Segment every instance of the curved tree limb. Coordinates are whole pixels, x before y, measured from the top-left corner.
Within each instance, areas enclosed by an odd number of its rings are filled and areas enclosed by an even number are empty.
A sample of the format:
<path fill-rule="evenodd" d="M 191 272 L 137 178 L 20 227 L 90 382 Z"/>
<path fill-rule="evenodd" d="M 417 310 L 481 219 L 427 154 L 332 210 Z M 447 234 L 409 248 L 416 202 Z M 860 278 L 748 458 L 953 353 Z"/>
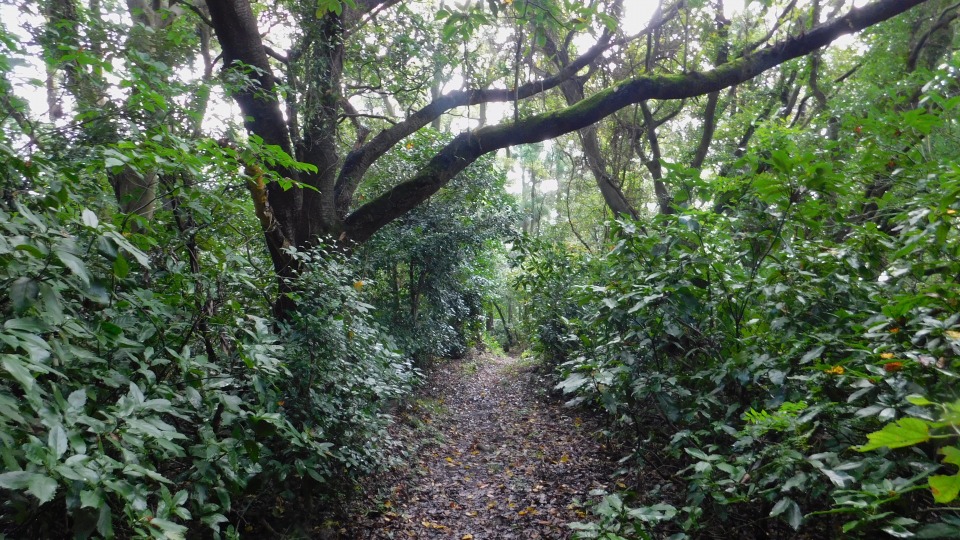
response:
<path fill-rule="evenodd" d="M 627 106 L 651 99 L 668 100 L 688 98 L 708 94 L 746 81 L 771 68 L 824 47 L 840 36 L 859 31 L 900 14 L 926 0 L 880 0 L 862 7 L 852 9 L 845 15 L 815 27 L 803 34 L 790 38 L 734 60 L 707 72 L 695 72 L 671 76 L 642 76 L 628 80 L 600 92 L 574 105 L 558 111 L 534 116 L 514 123 L 489 126 L 457 136 L 411 179 L 400 184 L 358 209 L 345 219 L 344 239 L 362 243 L 385 225 L 415 207 L 435 193 L 457 174 L 484 154 L 515 145 L 539 142 L 584 128 Z"/>
<path fill-rule="evenodd" d="M 441 96 L 406 119 L 380 132 L 366 144 L 347 155 L 338 178 L 335 190 L 338 210 L 344 214 L 348 211 L 354 192 L 370 166 L 404 138 L 429 124 L 445 112 L 458 107 L 494 102 L 508 102 L 527 98 L 551 89 L 566 81 L 595 60 L 610 47 L 609 37 L 601 40 L 582 55 L 548 78 L 527 83 L 515 89 L 479 89 L 454 91 Z"/>

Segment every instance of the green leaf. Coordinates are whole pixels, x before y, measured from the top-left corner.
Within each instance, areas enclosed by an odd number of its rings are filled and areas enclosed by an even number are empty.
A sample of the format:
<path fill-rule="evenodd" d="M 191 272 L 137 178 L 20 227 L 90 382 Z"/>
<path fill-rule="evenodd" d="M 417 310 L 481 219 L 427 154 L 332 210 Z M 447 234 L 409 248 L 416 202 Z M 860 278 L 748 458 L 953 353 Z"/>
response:
<path fill-rule="evenodd" d="M 933 523 L 925 526 L 916 533 L 915 538 L 924 539 L 956 538 L 960 538 L 960 525 L 952 525 L 945 523 Z"/>
<path fill-rule="evenodd" d="M 81 214 L 81 218 L 84 225 L 91 228 L 97 228 L 99 224 L 99 219 L 95 213 L 88 209 L 84 208 Z"/>
<path fill-rule="evenodd" d="M 130 269 L 129 264 L 123 256 L 123 255 L 118 253 L 113 265 L 113 271 L 117 278 L 122 279 L 126 278 L 129 273 Z"/>
<path fill-rule="evenodd" d="M 100 508 L 104 501 L 100 492 L 95 490 L 85 490 L 80 493 L 81 508 Z"/>
<path fill-rule="evenodd" d="M 821 345 L 809 351 L 801 358 L 800 363 L 807 363 L 821 356 L 826 347 Z"/>
<path fill-rule="evenodd" d="M 939 475 L 931 476 L 929 480 L 929 485 L 934 498 L 935 502 L 942 504 L 948 504 L 955 500 L 960 492 L 960 473 L 952 475 Z"/>
<path fill-rule="evenodd" d="M 48 446 L 53 452 L 56 458 L 58 459 L 66 452 L 68 444 L 67 435 L 63 427 L 58 424 L 50 431 L 48 438 Z"/>
<path fill-rule="evenodd" d="M 951 464 L 960 467 L 960 448 L 953 446 L 947 446 L 940 449 L 939 453 L 945 455 L 943 462 L 947 464 Z"/>
<path fill-rule="evenodd" d="M 89 284 L 90 280 L 87 271 L 85 263 L 75 255 L 66 251 L 57 249 L 54 252 L 64 265 L 68 268 L 84 282 L 84 284 Z"/>
<path fill-rule="evenodd" d="M 40 334 L 48 330 L 41 320 L 35 317 L 24 317 L 20 318 L 12 318 L 6 321 L 3 325 L 4 329 L 31 333 Z"/>
<path fill-rule="evenodd" d="M 14 471 L 0 474 L 0 487 L 15 490 L 25 490 L 35 497 L 43 504 L 52 500 L 57 490 L 57 482 L 53 479 L 45 475 L 36 473 L 21 471 Z"/>
<path fill-rule="evenodd" d="M 20 383 L 27 392 L 31 392 L 35 385 L 35 378 L 25 366 L 17 357 L 10 355 L 6 355 L 1 362 L 4 368 L 14 379 Z"/>
<path fill-rule="evenodd" d="M 782 514 L 786 514 L 785 518 L 787 522 L 794 530 L 798 530 L 802 522 L 803 517 L 802 512 L 798 504 L 789 497 L 784 497 L 778 501 L 770 513 L 770 517 L 775 517 Z"/>
<path fill-rule="evenodd" d="M 185 538 L 185 534 L 188 530 L 187 527 L 180 525 L 168 520 L 160 518 L 155 518 L 149 521 L 150 525 L 158 529 L 163 532 L 165 538 L 173 540 L 179 540 Z"/>
<path fill-rule="evenodd" d="M 853 482 L 854 478 L 848 474 L 842 472 L 829 469 L 820 469 L 830 480 L 836 487 L 845 488 L 848 482 Z"/>
<path fill-rule="evenodd" d="M 928 424 L 921 420 L 913 418 L 904 418 L 893 424 L 889 424 L 879 431 L 868 434 L 869 443 L 856 448 L 860 453 L 883 447 L 896 448 L 911 446 L 928 441 L 930 437 Z"/>
<path fill-rule="evenodd" d="M 73 408 L 78 409 L 82 409 L 85 405 L 87 398 L 85 390 L 76 390 L 68 396 L 68 402 Z"/>
<path fill-rule="evenodd" d="M 100 511 L 97 522 L 97 531 L 106 538 L 112 538 L 115 536 L 112 524 L 112 514 L 110 510 L 110 505 L 105 504 L 100 507 Z"/>
<path fill-rule="evenodd" d="M 27 277 L 21 277 L 14 281 L 11 285 L 9 294 L 15 313 L 21 313 L 34 304 L 39 295 L 39 288 L 37 282 L 31 278 Z"/>
<path fill-rule="evenodd" d="M 107 231 L 106 235 L 115 242 L 118 246 L 131 255 L 145 268 L 150 268 L 150 261 L 148 256 L 144 252 L 137 248 L 124 237 L 115 231 Z"/>
<path fill-rule="evenodd" d="M 34 474 L 30 481 L 27 491 L 34 496 L 43 504 L 52 500 L 56 493 L 57 489 L 57 483 L 54 479 L 44 475 L 38 474 Z"/>
<path fill-rule="evenodd" d="M 55 325 L 61 324 L 66 321 L 63 311 L 63 306 L 59 297 L 54 288 L 49 283 L 40 283 L 39 290 L 45 312 L 44 315 L 48 321 Z"/>
<path fill-rule="evenodd" d="M 580 373 L 573 373 L 554 387 L 561 390 L 565 393 L 570 393 L 576 391 L 588 382 L 589 378 Z"/>
<path fill-rule="evenodd" d="M 918 395 L 910 395 L 905 398 L 911 404 L 919 406 L 934 405 L 935 403 L 929 400 L 922 396 Z"/>
<path fill-rule="evenodd" d="M 109 169 L 126 166 L 124 162 L 114 157 L 107 157 L 104 162 L 104 166 Z"/>

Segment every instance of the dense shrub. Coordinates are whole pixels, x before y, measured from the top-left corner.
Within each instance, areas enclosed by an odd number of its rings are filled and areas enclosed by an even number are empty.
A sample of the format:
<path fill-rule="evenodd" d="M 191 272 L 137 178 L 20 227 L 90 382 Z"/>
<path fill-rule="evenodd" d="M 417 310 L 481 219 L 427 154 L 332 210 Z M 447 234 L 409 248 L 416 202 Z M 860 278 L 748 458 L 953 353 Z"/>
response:
<path fill-rule="evenodd" d="M 960 295 L 955 282 L 960 273 L 960 236 L 955 220 L 960 207 L 960 170 L 953 155 L 930 160 L 926 148 L 905 141 L 957 142 L 952 119 L 960 100 L 937 94 L 949 85 L 929 84 L 924 108 L 848 119 L 874 134 L 859 139 L 862 128 L 837 145 L 858 144 L 857 160 L 842 160 L 829 144 L 820 149 L 802 133 L 774 126 L 760 133 L 762 150 L 738 163 L 742 176 L 705 181 L 698 172 L 671 167 L 671 180 L 679 191 L 676 214 L 658 216 L 653 224 L 619 223 L 610 252 L 571 266 L 572 256 L 542 246 L 527 256 L 525 283 L 533 284 L 538 346 L 547 357 L 559 359 L 559 387 L 577 402 L 592 402 L 609 414 L 619 434 L 633 437 L 635 463 L 660 464 L 667 485 L 636 487 L 640 501 L 659 502 L 659 493 L 679 492 L 679 504 L 644 506 L 633 499 L 609 498 L 596 508 L 599 522 L 577 525 L 584 537 L 648 536 L 659 521 L 680 536 L 718 529 L 731 515 L 750 520 L 757 536 L 784 526 L 827 537 L 875 536 L 880 530 L 897 537 L 951 537 L 960 533 L 960 518 L 954 505 L 958 486 L 956 379 L 960 370 Z M 881 199 L 864 198 L 859 184 L 888 180 L 894 187 Z M 589 277 L 575 286 L 565 267 Z M 713 209 L 713 199 L 728 201 Z"/>
<path fill-rule="evenodd" d="M 403 348 L 419 360 L 435 357 L 460 357 L 478 340 L 480 326 L 492 295 L 503 281 L 494 262 L 503 250 L 502 240 L 510 234 L 518 219 L 515 200 L 505 192 L 506 177 L 492 158 L 483 158 L 464 170 L 426 204 L 411 211 L 386 227 L 361 247 L 357 255 L 370 282 L 373 302 L 378 306 L 378 318 L 391 328 Z M 422 131 L 414 135 L 404 147 L 388 154 L 376 167 L 366 188 L 374 192 L 390 186 L 395 180 L 409 175 L 444 144 L 444 137 L 435 132 Z"/>
<path fill-rule="evenodd" d="M 0 313 L 0 460 L 0 532 L 15 537 L 101 536 L 179 538 L 188 530 L 208 529 L 216 536 L 234 536 L 245 509 L 275 509 L 278 500 L 299 500 L 334 491 L 332 483 L 383 466 L 377 456 L 384 443 L 387 406 L 410 387 L 416 376 L 363 301 L 353 262 L 320 252 L 298 254 L 308 271 L 301 276 L 299 308 L 282 329 L 271 324 L 269 294 L 272 287 L 257 227 L 242 196 L 178 181 L 166 208 L 131 232 L 130 216 L 112 215 L 97 185 L 109 160 L 147 153 L 142 147 L 114 147 L 106 157 L 82 165 L 75 155 L 34 153 L 29 159 L 21 158 L 1 138 L 0 215 Z M 180 166 L 201 160 L 206 173 L 232 174 L 233 150 L 203 141 L 199 146 L 176 145 L 165 155 Z"/>

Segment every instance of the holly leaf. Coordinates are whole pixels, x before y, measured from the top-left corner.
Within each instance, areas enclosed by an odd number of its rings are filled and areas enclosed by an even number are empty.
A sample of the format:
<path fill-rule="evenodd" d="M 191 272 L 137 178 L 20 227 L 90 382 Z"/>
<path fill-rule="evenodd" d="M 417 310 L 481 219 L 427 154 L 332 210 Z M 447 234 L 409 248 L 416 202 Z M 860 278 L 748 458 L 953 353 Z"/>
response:
<path fill-rule="evenodd" d="M 895 423 L 886 425 L 882 430 L 868 434 L 869 443 L 855 448 L 861 452 L 865 452 L 883 447 L 887 447 L 892 449 L 911 446 L 930 440 L 929 425 L 921 420 L 913 418 L 904 418 Z"/>

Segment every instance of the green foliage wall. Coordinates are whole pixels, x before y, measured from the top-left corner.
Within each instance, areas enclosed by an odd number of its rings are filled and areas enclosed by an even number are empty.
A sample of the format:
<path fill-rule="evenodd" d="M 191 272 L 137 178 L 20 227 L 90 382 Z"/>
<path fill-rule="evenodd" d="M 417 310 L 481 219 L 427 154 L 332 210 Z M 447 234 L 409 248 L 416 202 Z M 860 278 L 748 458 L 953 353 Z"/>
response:
<path fill-rule="evenodd" d="M 28 132 L 8 118 L 0 132 L 0 402 L 0 533 L 15 537 L 136 537 L 183 538 L 189 530 L 224 538 L 264 532 L 237 526 L 251 515 L 284 516 L 285 506 L 337 495 L 341 482 L 382 467 L 390 403 L 409 390 L 417 378 L 408 360 L 379 326 L 355 285 L 356 262 L 321 251 L 297 254 L 310 271 L 300 276 L 301 308 L 281 328 L 271 322 L 272 274 L 247 193 L 218 179 L 245 180 L 236 163 L 251 159 L 287 159 L 255 144 L 238 149 L 205 139 L 182 139 L 165 129 L 137 142 L 75 144 L 54 129 Z M 114 212 L 106 172 L 116 167 L 158 168 L 166 178 L 164 202 L 150 221 Z M 18 149 L 29 136 L 38 142 L 26 157 Z"/>
<path fill-rule="evenodd" d="M 501 254 L 504 240 L 519 222 L 515 201 L 505 190 L 506 177 L 491 158 L 481 160 L 460 174 L 445 188 L 427 203 L 402 217 L 361 247 L 357 254 L 369 279 L 381 320 L 392 328 L 405 349 L 420 359 L 431 357 L 462 356 L 469 344 L 475 343 L 485 314 L 491 309 L 488 301 L 503 284 Z M 366 189 L 376 192 L 407 175 L 443 144 L 443 137 L 436 133 L 422 132 L 411 137 L 402 150 L 390 154 L 378 167 Z"/>
<path fill-rule="evenodd" d="M 835 144 L 810 133 L 770 124 L 757 134 L 763 142 L 735 168 L 750 173 L 704 180 L 699 172 L 672 167 L 669 180 L 679 193 L 676 215 L 660 216 L 652 223 L 620 223 L 609 253 L 591 258 L 546 246 L 523 247 L 519 260 L 528 273 L 520 283 L 533 294 L 537 347 L 557 363 L 561 390 L 577 402 L 594 403 L 610 416 L 613 432 L 632 441 L 634 464 L 659 465 L 664 484 L 634 487 L 633 498 L 612 497 L 596 508 L 598 521 L 576 525 L 583 537 L 652 537 L 653 531 L 671 531 L 682 537 L 717 529 L 732 516 L 752 520 L 755 534 L 794 530 L 826 537 L 875 537 L 881 531 L 896 537 L 942 538 L 960 534 L 960 520 L 955 505 L 957 478 L 957 377 L 960 370 L 960 297 L 958 293 L 960 174 L 954 150 L 958 141 L 954 118 L 960 102 L 947 78 L 954 68 L 928 76 L 921 108 L 877 110 L 843 119 L 842 136 Z M 881 178 L 893 187 L 877 200 L 862 193 Z M 655 504 L 671 492 L 679 494 L 670 505 Z"/>

